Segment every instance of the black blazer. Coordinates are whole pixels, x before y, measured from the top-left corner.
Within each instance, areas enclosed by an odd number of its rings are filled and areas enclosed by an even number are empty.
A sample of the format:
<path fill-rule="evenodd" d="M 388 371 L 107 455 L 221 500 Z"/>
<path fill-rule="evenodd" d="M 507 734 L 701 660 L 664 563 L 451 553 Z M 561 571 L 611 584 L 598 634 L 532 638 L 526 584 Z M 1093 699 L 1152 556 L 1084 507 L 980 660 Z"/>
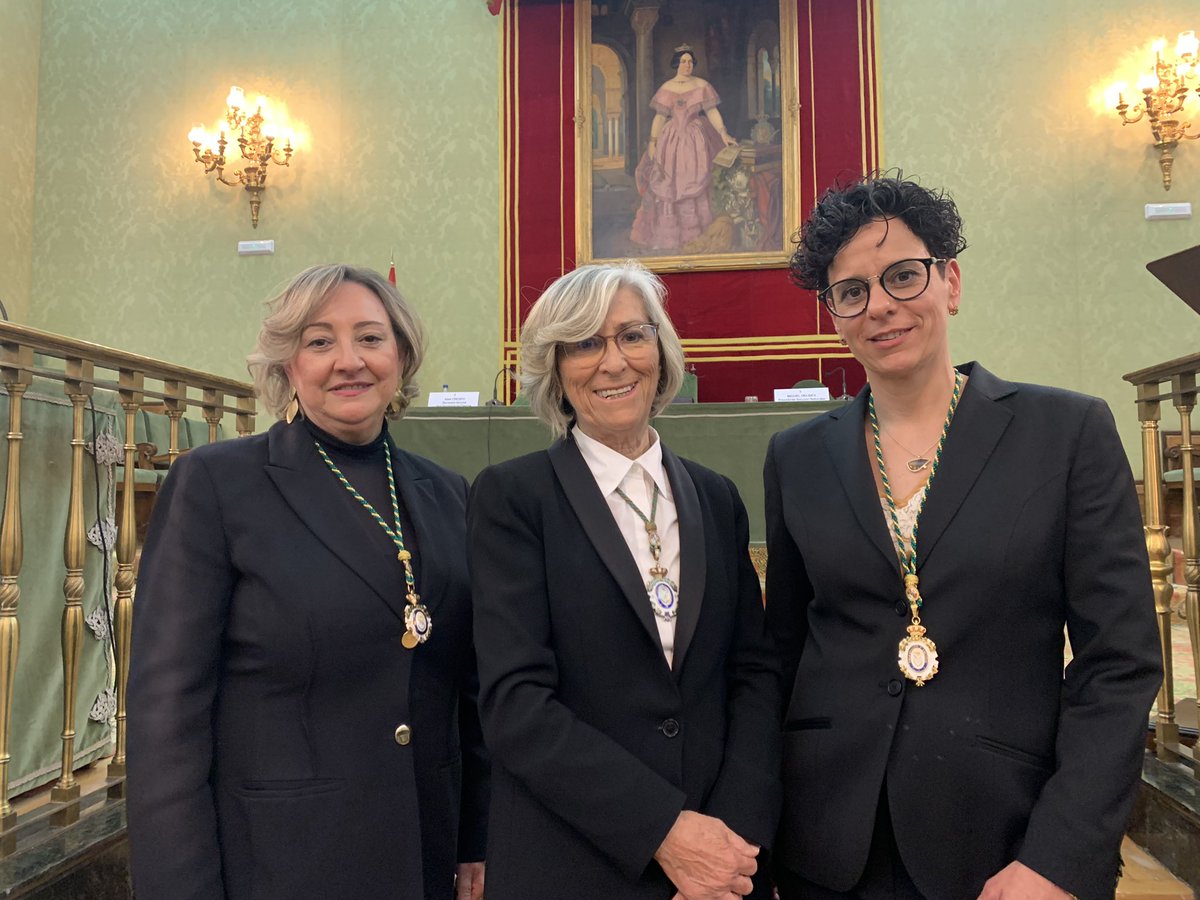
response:
<path fill-rule="evenodd" d="M 778 434 L 771 441 L 765 468 L 768 551 L 768 621 L 783 658 L 785 684 L 792 686 L 784 727 L 785 807 L 775 856 L 784 866 L 832 889 L 849 890 L 864 869 L 878 797 L 885 781 L 898 848 L 916 884 L 930 900 L 976 897 L 986 880 L 1016 858 L 1080 898 L 1113 897 L 1119 848 L 1140 767 L 1148 710 L 1160 682 L 1161 665 L 1145 547 L 1131 473 L 1107 407 L 1099 400 L 1066 391 L 999 380 L 977 364 L 968 364 L 969 376 L 919 523 L 918 546 L 923 621 L 940 654 L 940 672 L 923 687 L 904 681 L 897 665 L 897 645 L 908 623 L 899 567 L 876 492 L 864 441 L 865 391 L 848 407 Z M 1075 658 L 1063 675 L 1064 625 Z"/>
<path fill-rule="evenodd" d="M 420 592 L 434 622 L 429 642 L 412 651 L 401 648 L 403 598 L 394 550 L 377 525 L 328 471 L 303 424 L 276 424 L 266 434 L 200 447 L 175 462 L 158 498 L 142 559 L 135 606 L 128 702 L 128 811 L 134 885 L 140 900 L 196 898 L 451 898 L 455 861 L 483 859 L 488 774 L 474 705 L 475 675 L 465 544 L 465 479 L 407 452 L 392 450 L 398 492 L 411 518 L 420 559 Z M 411 728 L 411 743 L 400 746 L 394 732 L 403 723 Z"/>
<path fill-rule="evenodd" d="M 719 818 L 749 841 L 769 846 L 777 823 L 779 798 L 778 669 L 767 639 L 759 583 L 749 558 L 747 514 L 731 481 L 662 449 L 679 517 L 681 546 L 680 605 L 672 667 L 668 668 L 639 570 L 577 446 L 569 437 L 549 449 L 485 469 L 474 482 L 469 506 L 468 531 L 480 674 L 480 709 L 494 772 L 487 873 L 487 900 L 671 898 L 675 891 L 652 858 L 681 810 L 690 808 Z"/>

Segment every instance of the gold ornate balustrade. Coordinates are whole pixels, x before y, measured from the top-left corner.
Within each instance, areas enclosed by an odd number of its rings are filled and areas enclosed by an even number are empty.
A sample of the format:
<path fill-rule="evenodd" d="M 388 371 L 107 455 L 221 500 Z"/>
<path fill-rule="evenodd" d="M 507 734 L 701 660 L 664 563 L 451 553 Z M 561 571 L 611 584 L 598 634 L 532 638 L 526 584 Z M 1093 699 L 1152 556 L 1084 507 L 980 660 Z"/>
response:
<path fill-rule="evenodd" d="M 1194 775 L 1200 777 L 1196 751 L 1181 742 L 1175 707 L 1171 628 L 1174 560 L 1164 516 L 1164 463 L 1160 427 L 1163 403 L 1175 407 L 1179 420 L 1182 491 L 1181 535 L 1186 593 L 1183 605 L 1197 678 L 1200 684 L 1200 553 L 1198 547 L 1195 469 L 1200 463 L 1200 455 L 1193 443 L 1192 413 L 1197 400 L 1197 374 L 1200 370 L 1200 354 L 1194 354 L 1126 374 L 1123 379 L 1135 386 L 1142 441 L 1144 504 L 1144 524 L 1164 665 L 1164 680 L 1157 702 L 1156 751 L 1159 757 L 1190 761 Z"/>
<path fill-rule="evenodd" d="M 107 770 L 106 792 L 112 797 L 124 796 L 126 719 L 125 692 L 129 666 L 136 551 L 135 494 L 136 415 L 147 406 L 168 416 L 170 440 L 167 457 L 172 462 L 180 453 L 180 422 L 187 410 L 199 411 L 208 428 L 209 442 L 218 439 L 218 429 L 227 415 L 233 418 L 239 436 L 253 432 L 256 407 L 252 385 L 107 347 L 0 321 L 0 381 L 8 395 L 7 463 L 4 478 L 4 503 L 0 529 L 0 858 L 16 850 L 19 826 L 9 798 L 10 747 L 13 733 L 12 704 L 20 641 L 19 619 L 23 554 L 22 495 L 22 400 L 33 381 L 59 383 L 71 407 L 69 497 L 63 548 L 64 576 L 60 647 L 27 647 L 25 653 L 61 653 L 63 675 L 61 772 L 50 793 L 49 817 L 54 826 L 77 821 L 81 807 L 80 787 L 74 775 L 77 682 L 84 628 L 84 558 L 87 539 L 84 520 L 84 412 L 98 394 L 124 412 L 124 461 L 117 529 L 113 616 L 116 708 L 115 749 Z"/>

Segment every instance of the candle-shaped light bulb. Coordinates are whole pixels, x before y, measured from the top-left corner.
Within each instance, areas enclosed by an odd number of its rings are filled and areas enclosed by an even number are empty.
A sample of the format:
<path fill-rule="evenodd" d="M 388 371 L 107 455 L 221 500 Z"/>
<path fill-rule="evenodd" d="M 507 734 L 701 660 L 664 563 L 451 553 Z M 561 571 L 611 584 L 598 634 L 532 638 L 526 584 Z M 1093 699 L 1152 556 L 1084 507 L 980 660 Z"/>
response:
<path fill-rule="evenodd" d="M 268 98 L 262 94 L 256 96 L 255 104 L 258 114 L 266 117 L 268 106 Z"/>
<path fill-rule="evenodd" d="M 227 107 L 240 109 L 245 107 L 245 96 L 243 90 L 237 85 L 231 87 L 230 91 L 226 99 Z"/>
<path fill-rule="evenodd" d="M 204 143 L 206 138 L 206 134 L 202 124 L 196 123 L 188 133 L 189 140 L 194 144 L 199 145 Z"/>
<path fill-rule="evenodd" d="M 1200 52 L 1200 38 L 1197 38 L 1194 31 L 1182 31 L 1178 36 L 1177 48 L 1176 49 L 1177 56 L 1193 58 Z"/>
<path fill-rule="evenodd" d="M 1137 83 L 1137 88 L 1144 93 L 1152 92 L 1158 85 L 1158 79 L 1154 74 L 1148 73 L 1143 73 Z"/>
<path fill-rule="evenodd" d="M 266 123 L 262 129 L 262 133 L 268 140 L 274 140 L 278 134 L 278 127 L 273 123 Z"/>

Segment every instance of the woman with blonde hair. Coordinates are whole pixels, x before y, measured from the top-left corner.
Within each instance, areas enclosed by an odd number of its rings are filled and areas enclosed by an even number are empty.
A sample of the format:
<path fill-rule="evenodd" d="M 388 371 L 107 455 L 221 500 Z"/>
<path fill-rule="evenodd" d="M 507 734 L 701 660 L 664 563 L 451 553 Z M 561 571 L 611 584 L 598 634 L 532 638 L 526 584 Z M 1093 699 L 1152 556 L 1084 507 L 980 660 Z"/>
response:
<path fill-rule="evenodd" d="M 384 417 L 401 415 L 414 395 L 424 342 L 420 323 L 394 286 L 375 272 L 341 264 L 305 269 L 272 302 L 249 363 L 263 403 L 279 420 L 264 434 L 196 449 L 175 461 L 159 496 L 141 561 L 129 683 L 129 829 L 134 886 L 141 900 L 200 898 L 390 897 L 417 900 L 481 898 L 488 770 L 475 707 L 476 678 L 465 549 L 466 480 L 394 445 Z"/>

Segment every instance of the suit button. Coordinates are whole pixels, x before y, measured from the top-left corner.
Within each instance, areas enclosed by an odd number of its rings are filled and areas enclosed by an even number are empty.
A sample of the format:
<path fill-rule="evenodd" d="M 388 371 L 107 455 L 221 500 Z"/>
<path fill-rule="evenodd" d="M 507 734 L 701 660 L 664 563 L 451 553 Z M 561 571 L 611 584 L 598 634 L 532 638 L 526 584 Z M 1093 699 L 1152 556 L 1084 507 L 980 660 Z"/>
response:
<path fill-rule="evenodd" d="M 908 605 L 902 600 L 898 600 L 895 605 L 895 611 L 900 616 L 904 616 L 908 614 L 909 610 Z"/>
<path fill-rule="evenodd" d="M 675 718 L 668 718 L 661 723 L 659 730 L 668 738 L 674 738 L 680 733 L 680 724 Z"/>
<path fill-rule="evenodd" d="M 898 679 L 891 679 L 887 685 L 887 691 L 889 695 L 895 697 L 900 695 L 903 690 L 903 683 Z"/>
<path fill-rule="evenodd" d="M 402 746 L 406 746 L 411 743 L 412 735 L 412 731 L 409 725 L 405 724 L 400 724 L 395 731 L 395 739 L 396 743 Z"/>

